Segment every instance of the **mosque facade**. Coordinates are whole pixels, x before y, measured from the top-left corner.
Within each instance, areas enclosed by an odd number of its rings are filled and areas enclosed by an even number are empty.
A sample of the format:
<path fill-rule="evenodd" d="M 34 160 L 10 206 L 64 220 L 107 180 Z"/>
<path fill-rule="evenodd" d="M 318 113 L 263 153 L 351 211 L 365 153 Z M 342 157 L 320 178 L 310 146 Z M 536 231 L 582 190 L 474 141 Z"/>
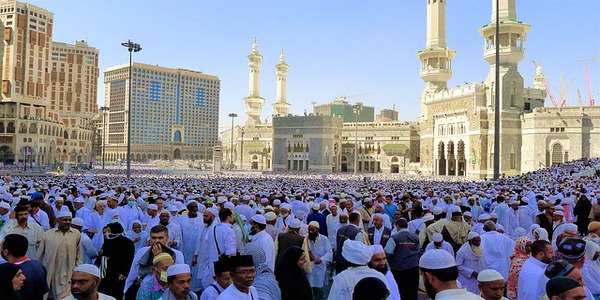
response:
<path fill-rule="evenodd" d="M 393 121 L 333 121 L 316 112 L 307 116 L 294 116 L 289 114 L 290 106 L 285 95 L 288 66 L 282 51 L 277 69 L 277 94 L 272 123 L 260 123 L 260 115 L 264 101 L 259 92 L 259 77 L 262 58 L 258 52 L 256 39 L 249 57 L 250 73 L 250 91 L 246 101 L 247 124 L 225 132 L 222 136 L 225 156 L 232 168 L 261 170 L 290 171 L 407 173 L 414 172 L 430 175 L 461 176 L 476 178 L 491 178 L 493 174 L 495 109 L 500 109 L 500 173 L 510 177 L 574 159 L 600 156 L 600 127 L 600 108 L 587 106 L 571 107 L 545 107 L 544 102 L 547 95 L 541 66 L 537 67 L 532 87 L 527 87 L 517 67 L 525 55 L 525 42 L 531 26 L 517 19 L 516 0 L 492 0 L 492 17 L 489 23 L 478 30 L 484 40 L 484 58 L 490 65 L 488 76 L 482 82 L 448 88 L 447 83 L 452 77 L 452 59 L 457 55 L 446 43 L 446 0 L 427 0 L 427 33 L 425 49 L 417 53 L 420 62 L 420 76 L 425 84 L 420 100 L 420 114 L 417 122 Z M 500 67 L 500 107 L 495 107 L 495 70 Z M 500 43 L 500 66 L 495 63 L 495 43 L 497 37 Z M 496 1 L 499 1 L 499 37 L 495 33 Z M 318 139 L 325 147 L 312 147 L 313 139 Z"/>

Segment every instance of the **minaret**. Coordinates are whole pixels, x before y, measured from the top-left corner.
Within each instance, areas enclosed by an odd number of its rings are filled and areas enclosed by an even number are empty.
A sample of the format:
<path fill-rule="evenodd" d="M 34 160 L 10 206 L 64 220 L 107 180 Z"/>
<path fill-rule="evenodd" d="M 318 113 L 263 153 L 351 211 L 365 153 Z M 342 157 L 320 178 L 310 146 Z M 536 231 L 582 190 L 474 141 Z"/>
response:
<path fill-rule="evenodd" d="M 516 11 L 516 0 L 492 0 L 492 10 L 491 23 L 480 28 L 479 33 L 485 38 L 484 47 L 484 58 L 490 65 L 490 70 L 484 83 L 489 87 L 487 107 L 493 107 L 494 101 L 493 91 L 494 91 L 496 65 L 495 60 L 496 46 L 495 48 L 496 34 L 496 1 L 499 1 L 499 19 L 500 23 L 499 27 L 500 55 L 500 100 L 501 110 L 505 111 L 511 108 L 520 109 L 524 109 L 524 101 L 522 92 L 524 85 L 524 81 L 518 70 L 518 64 L 524 57 L 524 43 L 527 34 L 530 29 L 530 25 L 518 21 Z"/>
<path fill-rule="evenodd" d="M 273 105 L 275 115 L 280 116 L 287 116 L 289 113 L 289 109 L 291 105 L 287 102 L 286 96 L 287 92 L 287 82 L 288 66 L 285 62 L 284 50 L 282 48 L 281 54 L 279 60 L 279 64 L 276 65 L 277 75 L 277 92 L 276 101 Z"/>
<path fill-rule="evenodd" d="M 263 57 L 259 54 L 257 41 L 255 36 L 253 47 L 252 45 L 252 52 L 248 55 L 249 65 L 249 95 L 244 99 L 246 106 L 246 125 L 261 124 L 260 117 L 265 99 L 260 96 L 260 70 Z"/>
<path fill-rule="evenodd" d="M 425 103 L 427 94 L 438 92 L 447 89 L 447 82 L 452 78 L 451 64 L 451 60 L 457 53 L 446 46 L 446 0 L 427 0 L 427 38 L 425 50 L 420 51 L 417 55 L 421 62 L 420 77 L 425 81 L 425 87 L 421 99 L 421 108 L 420 119 L 424 121 L 427 117 L 427 109 Z"/>
<path fill-rule="evenodd" d="M 533 79 L 534 88 L 542 90 L 546 90 L 546 86 L 545 81 L 546 83 L 546 78 L 543 72 L 541 64 L 537 64 L 536 71 L 536 73 Z"/>

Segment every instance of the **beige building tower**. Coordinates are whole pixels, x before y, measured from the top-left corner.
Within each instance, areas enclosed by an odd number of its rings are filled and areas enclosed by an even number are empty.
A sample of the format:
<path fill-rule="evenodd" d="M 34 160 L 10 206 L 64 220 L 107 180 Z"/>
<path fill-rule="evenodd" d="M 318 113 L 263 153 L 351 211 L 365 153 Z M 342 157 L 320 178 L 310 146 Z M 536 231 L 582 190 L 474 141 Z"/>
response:
<path fill-rule="evenodd" d="M 277 73 L 277 90 L 276 103 L 273 104 L 274 112 L 275 116 L 287 116 L 289 113 L 289 109 L 291 104 L 287 103 L 287 97 L 286 99 L 287 89 L 287 82 L 288 66 L 285 61 L 284 49 L 282 49 L 279 60 L 279 64 L 276 65 Z"/>
<path fill-rule="evenodd" d="M 425 49 L 419 52 L 418 56 L 421 62 L 420 77 L 425 81 L 425 87 L 421 99 L 421 110 L 420 119 L 426 118 L 427 114 L 427 108 L 425 104 L 425 96 L 431 93 L 439 92 L 443 90 L 447 89 L 447 82 L 452 78 L 451 60 L 457 53 L 446 46 L 446 0 L 427 0 L 427 36 Z"/>
<path fill-rule="evenodd" d="M 262 107 L 266 99 L 260 97 L 260 70 L 263 56 L 259 54 L 257 41 L 255 37 L 251 52 L 248 56 L 249 64 L 249 95 L 244 99 L 246 106 L 246 113 L 247 117 L 246 122 L 247 125 L 253 125 L 261 123 L 260 117 L 262 112 Z"/>
<path fill-rule="evenodd" d="M 52 39 L 53 13 L 39 7 L 11 0 L 1 0 L 0 5 L 0 19 L 2 27 L 4 41 L 0 46 L 0 62 L 2 73 L 2 91 L 0 107 L 0 163 L 26 162 L 31 165 L 50 163 L 59 160 L 67 144 L 68 137 L 64 137 L 58 114 L 50 112 L 49 90 L 50 78 L 50 55 Z"/>

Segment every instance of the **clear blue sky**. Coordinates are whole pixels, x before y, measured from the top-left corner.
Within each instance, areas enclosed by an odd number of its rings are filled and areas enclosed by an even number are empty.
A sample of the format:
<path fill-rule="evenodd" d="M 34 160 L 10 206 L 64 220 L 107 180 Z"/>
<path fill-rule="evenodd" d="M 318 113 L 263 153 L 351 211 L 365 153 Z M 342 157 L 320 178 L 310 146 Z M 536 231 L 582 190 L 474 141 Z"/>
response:
<path fill-rule="evenodd" d="M 238 112 L 237 125 L 245 120 L 243 99 L 248 93 L 248 73 L 247 56 L 250 52 L 254 36 L 258 38 L 260 52 L 264 56 L 261 80 L 261 94 L 266 100 L 262 119 L 271 114 L 276 92 L 276 76 L 275 69 L 281 48 L 285 48 L 287 62 L 290 66 L 288 80 L 288 101 L 292 104 L 291 111 L 296 114 L 311 110 L 311 102 L 326 103 L 339 96 L 372 93 L 367 96 L 348 98 L 350 102 L 360 101 L 375 106 L 376 111 L 396 105 L 401 120 L 414 121 L 419 113 L 419 98 L 424 85 L 419 76 L 419 62 L 415 54 L 425 46 L 426 20 L 426 0 L 252 0 L 175 1 L 141 0 L 134 1 L 92 0 L 30 0 L 32 4 L 54 11 L 54 40 L 71 43 L 83 39 L 100 50 L 100 72 L 111 66 L 128 62 L 128 53 L 119 43 L 130 39 L 141 44 L 144 50 L 134 55 L 135 61 L 170 67 L 191 69 L 218 76 L 221 80 L 221 100 L 220 125 L 231 124 L 227 113 Z M 525 44 L 526 56 L 519 69 L 527 85 L 531 85 L 534 72 L 532 60 L 541 61 L 555 97 L 560 95 L 560 73 L 567 81 L 574 80 L 568 94 L 568 104 L 577 106 L 576 89 L 580 88 L 583 98 L 587 98 L 583 64 L 578 59 L 600 57 L 600 0 L 517 0 L 518 19 L 532 26 Z M 490 22 L 492 0 L 447 0 L 447 45 L 458 53 L 453 62 L 453 77 L 449 83 L 451 87 L 467 82 L 482 82 L 489 71 L 489 66 L 482 57 L 483 39 L 476 30 Z M 600 61 L 589 61 L 589 67 L 592 90 L 596 103 L 600 106 Z M 103 103 L 103 85 L 100 77 L 99 104 Z"/>

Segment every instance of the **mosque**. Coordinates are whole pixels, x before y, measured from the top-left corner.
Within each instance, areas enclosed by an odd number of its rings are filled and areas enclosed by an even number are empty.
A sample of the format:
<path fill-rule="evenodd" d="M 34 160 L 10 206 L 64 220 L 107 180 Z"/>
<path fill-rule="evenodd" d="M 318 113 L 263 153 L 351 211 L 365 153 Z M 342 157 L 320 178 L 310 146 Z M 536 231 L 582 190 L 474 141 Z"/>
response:
<path fill-rule="evenodd" d="M 488 75 L 482 82 L 448 88 L 447 83 L 452 77 L 452 60 L 457 53 L 448 47 L 446 39 L 446 0 L 427 0 L 427 32 L 425 49 L 416 54 L 421 62 L 420 75 L 424 82 L 424 88 L 420 98 L 420 114 L 417 122 L 396 121 L 387 119 L 371 121 L 348 121 L 334 114 L 313 113 L 304 116 L 289 115 L 290 104 L 286 100 L 286 84 L 288 68 L 283 50 L 277 68 L 277 95 L 273 108 L 272 123 L 262 122 L 260 118 L 265 100 L 260 94 L 260 72 L 262 60 L 256 39 L 248 56 L 250 72 L 249 95 L 244 99 L 246 106 L 246 123 L 222 134 L 224 165 L 233 168 L 251 170 L 382 173 L 417 173 L 433 175 L 463 176 L 473 178 L 491 178 L 493 174 L 494 146 L 494 121 L 495 109 L 500 109 L 500 173 L 509 176 L 517 175 L 578 158 L 600 156 L 600 106 L 544 107 L 547 95 L 542 67 L 538 65 L 532 87 L 527 87 L 517 67 L 524 57 L 524 45 L 530 25 L 518 20 L 516 12 L 516 0 L 492 0 L 492 17 L 489 23 L 478 30 L 485 42 L 483 57 L 491 65 Z M 500 108 L 494 106 L 495 76 L 496 67 L 500 67 Z M 499 1 L 500 29 L 498 38 L 495 33 L 496 1 Z M 495 63 L 495 39 L 500 38 L 500 66 Z M 362 105 L 353 105 L 354 112 L 358 115 Z"/>

